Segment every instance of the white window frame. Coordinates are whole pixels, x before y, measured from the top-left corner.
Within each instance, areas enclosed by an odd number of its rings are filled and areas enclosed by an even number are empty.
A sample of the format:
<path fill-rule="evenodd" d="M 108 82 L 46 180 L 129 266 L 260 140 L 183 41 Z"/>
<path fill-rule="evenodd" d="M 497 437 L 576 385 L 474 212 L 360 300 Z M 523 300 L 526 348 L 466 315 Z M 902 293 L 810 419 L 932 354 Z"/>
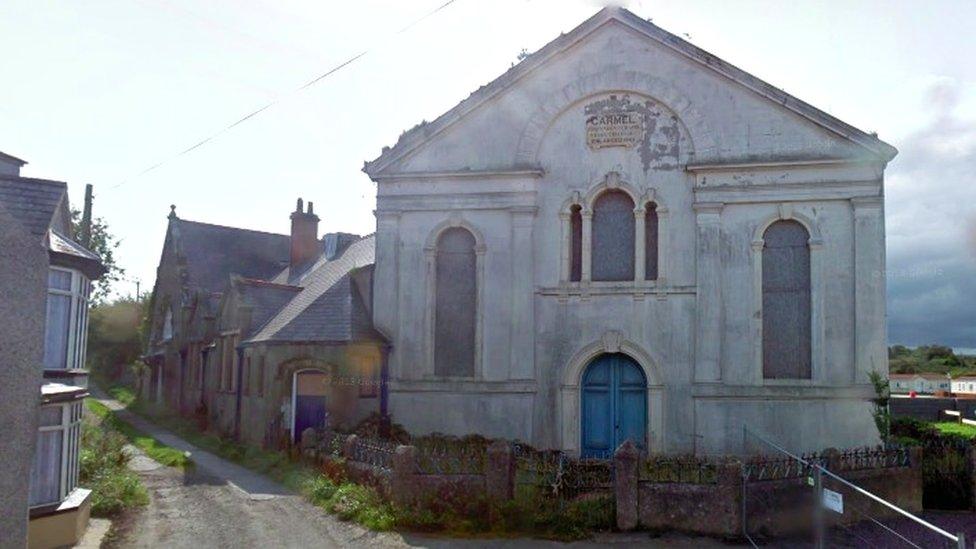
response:
<path fill-rule="evenodd" d="M 42 433 L 56 431 L 62 432 L 60 463 L 60 470 L 58 482 L 58 500 L 35 502 L 31 502 L 30 508 L 41 507 L 59 503 L 65 499 L 77 487 L 80 465 L 80 443 L 81 435 L 82 399 L 69 402 L 43 405 L 41 409 L 52 407 L 61 407 L 61 422 L 57 425 L 39 427 L 37 437 Z M 32 464 L 32 477 L 34 476 L 33 469 L 36 465 L 36 457 Z M 33 485 L 30 497 L 33 498 Z"/>
<path fill-rule="evenodd" d="M 68 339 L 65 364 L 58 368 L 48 368 L 47 357 L 44 357 L 43 368 L 49 370 L 75 370 L 84 369 L 87 349 L 88 318 L 91 290 L 91 280 L 78 270 L 61 267 L 51 266 L 49 270 L 69 273 L 71 280 L 69 290 L 64 290 L 51 288 L 48 281 L 47 294 L 65 296 L 69 297 L 69 304 Z M 45 347 L 50 327 L 49 319 L 45 317 Z"/>

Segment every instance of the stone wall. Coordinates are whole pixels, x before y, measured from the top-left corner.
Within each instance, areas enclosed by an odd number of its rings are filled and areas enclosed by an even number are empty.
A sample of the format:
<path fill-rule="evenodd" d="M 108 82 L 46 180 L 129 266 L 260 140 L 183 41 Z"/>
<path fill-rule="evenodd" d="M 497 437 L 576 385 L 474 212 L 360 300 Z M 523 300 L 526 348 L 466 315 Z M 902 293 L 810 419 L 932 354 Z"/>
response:
<path fill-rule="evenodd" d="M 742 534 L 744 509 L 748 530 L 766 536 L 782 536 L 810 530 L 814 511 L 814 491 L 805 475 L 769 480 L 745 480 L 742 462 L 730 461 L 717 465 L 715 475 L 704 481 L 692 482 L 642 482 L 637 471 L 640 459 L 636 448 L 625 443 L 615 454 L 617 509 L 618 527 L 624 530 L 639 528 L 675 530 L 718 537 L 737 537 Z M 922 512 L 922 480 L 920 464 L 921 454 L 915 450 L 908 466 L 883 467 L 861 470 L 844 470 L 844 465 L 828 452 L 828 468 L 847 480 L 909 512 Z M 841 493 L 847 503 L 843 516 L 827 512 L 828 522 L 847 524 L 864 520 L 864 516 L 853 512 L 855 506 L 862 512 L 879 519 L 894 516 L 894 511 L 873 501 L 842 483 L 824 475 L 824 487 Z"/>

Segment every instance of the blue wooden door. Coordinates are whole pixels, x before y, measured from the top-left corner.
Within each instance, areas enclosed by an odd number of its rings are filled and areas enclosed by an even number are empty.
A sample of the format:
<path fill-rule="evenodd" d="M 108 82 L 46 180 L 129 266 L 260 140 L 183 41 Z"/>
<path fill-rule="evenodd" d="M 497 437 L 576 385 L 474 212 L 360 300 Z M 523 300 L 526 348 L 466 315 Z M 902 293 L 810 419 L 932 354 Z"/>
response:
<path fill-rule="evenodd" d="M 645 448 L 646 430 L 646 380 L 640 367 L 630 358 L 622 354 L 605 354 L 594 360 L 587 368 L 583 375 L 581 405 L 582 457 L 609 458 L 620 444 L 629 439 L 641 448 Z"/>
<path fill-rule="evenodd" d="M 295 432 L 294 434 L 295 442 L 300 442 L 302 432 L 307 428 L 312 427 L 317 429 L 323 427 L 326 414 L 325 397 L 317 395 L 297 395 L 295 406 Z"/>

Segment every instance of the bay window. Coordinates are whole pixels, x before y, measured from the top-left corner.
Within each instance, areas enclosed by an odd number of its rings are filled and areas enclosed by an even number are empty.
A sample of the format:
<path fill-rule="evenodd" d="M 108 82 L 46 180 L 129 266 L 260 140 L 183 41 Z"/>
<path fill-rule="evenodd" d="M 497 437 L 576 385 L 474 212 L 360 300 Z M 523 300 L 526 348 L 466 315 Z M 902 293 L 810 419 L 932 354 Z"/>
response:
<path fill-rule="evenodd" d="M 79 467 L 79 449 L 82 402 L 80 400 L 61 404 L 45 405 L 40 408 L 36 450 L 31 470 L 29 506 L 34 507 L 58 503 L 65 499 L 77 486 Z"/>
<path fill-rule="evenodd" d="M 75 270 L 53 267 L 49 270 L 44 355 L 44 368 L 50 370 L 84 369 L 87 340 L 88 307 L 91 290 L 91 282 L 84 274 Z"/>

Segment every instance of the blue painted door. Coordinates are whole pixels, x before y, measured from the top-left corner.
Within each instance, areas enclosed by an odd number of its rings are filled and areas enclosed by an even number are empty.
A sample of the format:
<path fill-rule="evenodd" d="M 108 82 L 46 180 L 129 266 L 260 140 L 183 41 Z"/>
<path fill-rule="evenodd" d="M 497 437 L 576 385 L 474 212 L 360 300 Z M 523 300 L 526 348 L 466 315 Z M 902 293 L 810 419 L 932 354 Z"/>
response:
<path fill-rule="evenodd" d="M 610 458 L 615 449 L 626 440 L 630 439 L 641 448 L 645 448 L 646 430 L 646 380 L 640 367 L 630 358 L 622 354 L 605 354 L 594 360 L 587 368 L 583 375 L 581 405 L 582 457 Z"/>
<path fill-rule="evenodd" d="M 309 427 L 318 428 L 323 427 L 326 414 L 325 400 L 325 396 L 315 395 L 300 395 L 296 395 L 295 426 L 295 442 L 300 442 L 302 432 Z"/>

